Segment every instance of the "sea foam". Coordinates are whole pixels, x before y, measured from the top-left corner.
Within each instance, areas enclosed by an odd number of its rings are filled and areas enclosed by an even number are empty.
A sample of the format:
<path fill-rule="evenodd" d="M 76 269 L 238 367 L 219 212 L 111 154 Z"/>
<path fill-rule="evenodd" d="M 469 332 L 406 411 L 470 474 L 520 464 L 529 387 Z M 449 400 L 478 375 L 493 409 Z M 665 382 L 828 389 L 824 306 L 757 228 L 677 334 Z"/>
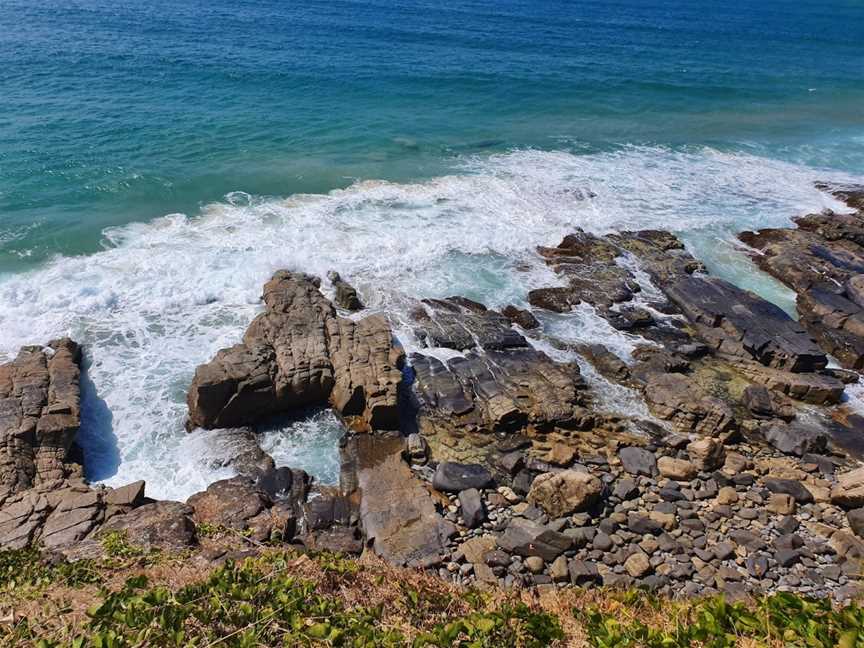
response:
<path fill-rule="evenodd" d="M 371 311 L 387 312 L 397 324 L 397 335 L 410 352 L 423 345 L 411 335 L 408 314 L 412 298 L 464 294 L 495 307 L 510 303 L 524 304 L 527 290 L 559 281 L 532 251 L 536 245 L 553 245 L 576 226 L 600 233 L 623 229 L 665 228 L 680 232 L 716 271 L 778 300 L 785 298 L 783 288 L 756 272 L 733 242 L 735 232 L 747 228 L 788 225 L 792 215 L 841 205 L 812 186 L 816 180 L 852 181 L 856 178 L 747 155 L 698 148 L 686 152 L 634 146 L 609 153 L 586 155 L 528 150 L 465 160 L 459 173 L 411 185 L 368 180 L 324 195 L 297 195 L 284 199 L 260 198 L 236 192 L 194 216 L 175 214 L 104 231 L 104 251 L 85 257 L 57 257 L 37 270 L 4 278 L 0 284 L 0 354 L 11 357 L 22 344 L 40 343 L 66 334 L 85 344 L 84 422 L 80 440 L 88 456 L 87 475 L 113 485 L 146 478 L 149 496 L 181 499 L 230 472 L 208 465 L 202 435 L 187 435 L 183 428 L 186 389 L 197 366 L 223 347 L 237 342 L 258 308 L 262 284 L 275 269 L 286 268 L 322 275 L 334 268 L 356 286 Z M 324 480 L 334 480 L 335 439 L 339 429 L 319 413 L 305 424 L 294 422 L 266 431 L 265 444 L 281 462 L 297 462 Z M 564 336 L 580 342 L 599 337 L 626 355 L 631 342 L 586 310 L 555 322 Z M 624 407 L 637 407 L 622 393 L 610 399 Z M 328 440 L 314 444 L 316 429 Z"/>

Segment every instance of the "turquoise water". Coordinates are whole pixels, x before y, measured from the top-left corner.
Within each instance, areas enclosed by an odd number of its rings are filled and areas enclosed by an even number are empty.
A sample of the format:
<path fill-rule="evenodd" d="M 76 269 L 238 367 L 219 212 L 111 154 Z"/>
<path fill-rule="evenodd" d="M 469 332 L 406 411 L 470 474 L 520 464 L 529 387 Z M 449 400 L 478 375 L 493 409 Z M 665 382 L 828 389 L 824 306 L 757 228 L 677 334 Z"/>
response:
<path fill-rule="evenodd" d="M 163 2 L 3 0 L 0 11 L 0 355 L 59 334 L 72 334 L 88 347 L 87 430 L 84 435 L 90 477 L 116 483 L 146 477 L 153 496 L 184 496 L 214 477 L 194 461 L 202 449 L 182 433 L 183 394 L 196 364 L 237 339 L 256 310 L 261 283 L 278 266 L 320 273 L 335 267 L 356 284 L 368 304 L 403 322 L 412 297 L 462 293 L 494 305 L 523 301 L 527 289 L 555 281 L 529 252 L 533 245 L 553 243 L 575 225 L 598 231 L 660 226 L 678 231 L 713 270 L 792 308 L 788 293 L 748 266 L 732 238 L 742 228 L 784 224 L 799 212 L 839 206 L 811 186 L 816 179 L 864 181 L 864 5 L 859 1 L 623 0 L 607 2 L 250 1 L 239 7 L 222 0 Z M 270 442 L 283 456 L 333 475 L 333 456 L 308 441 L 309 425 L 294 444 Z M 554 324 L 575 339 L 611 335 L 586 312 Z M 325 435 L 336 447 L 331 422 L 316 420 Z M 398 331 L 409 348 L 416 343 L 405 324 Z M 309 445 L 314 456 L 300 458 L 293 449 Z"/>

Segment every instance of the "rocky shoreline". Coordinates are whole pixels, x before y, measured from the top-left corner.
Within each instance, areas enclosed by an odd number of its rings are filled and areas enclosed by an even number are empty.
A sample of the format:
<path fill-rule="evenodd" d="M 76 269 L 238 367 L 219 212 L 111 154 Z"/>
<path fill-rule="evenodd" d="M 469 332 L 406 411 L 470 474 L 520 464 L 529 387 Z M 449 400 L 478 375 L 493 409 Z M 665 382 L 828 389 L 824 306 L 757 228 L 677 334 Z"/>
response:
<path fill-rule="evenodd" d="M 199 559 L 217 561 L 273 542 L 351 553 L 372 551 L 393 564 L 432 570 L 457 583 L 507 587 L 636 586 L 672 596 L 790 591 L 845 601 L 860 594 L 864 536 L 864 419 L 844 402 L 844 392 L 859 381 L 864 362 L 864 187 L 824 187 L 853 211 L 797 217 L 797 228 L 740 233 L 755 264 L 796 292 L 800 322 L 755 294 L 709 274 L 672 233 L 654 230 L 597 236 L 576 230 L 555 246 L 536 250 L 561 281 L 525 295 L 530 310 L 511 305 L 498 311 L 464 297 L 418 299 L 411 313 L 413 331 L 430 349 L 406 356 L 385 314 L 364 314 L 361 296 L 336 272 L 328 276 L 335 303 L 322 294 L 320 278 L 282 270 L 263 289 L 264 310 L 251 323 L 241 341 L 198 368 L 188 390 L 188 429 L 203 429 L 238 476 L 212 484 L 183 503 L 148 499 L 143 481 L 115 489 L 86 484 L 75 439 L 80 421 L 80 347 L 68 338 L 21 350 L 16 359 L 0 367 L 0 549 L 38 546 L 71 559 L 98 555 L 104 535 L 121 531 L 133 545 L 198 550 Z M 311 406 L 329 406 L 345 421 L 340 487 L 319 486 L 303 471 L 277 466 L 257 443 L 255 426 L 269 417 Z M 574 345 L 544 330 L 543 319 L 588 307 L 633 342 L 632 357 L 620 357 L 602 344 Z M 648 415 L 627 417 L 604 406 L 604 385 L 623 389 L 643 402 Z M 201 529 L 226 530 L 217 542 Z M 557 361 L 553 349 L 578 361 Z M 589 367 L 600 381 L 584 377 Z"/>

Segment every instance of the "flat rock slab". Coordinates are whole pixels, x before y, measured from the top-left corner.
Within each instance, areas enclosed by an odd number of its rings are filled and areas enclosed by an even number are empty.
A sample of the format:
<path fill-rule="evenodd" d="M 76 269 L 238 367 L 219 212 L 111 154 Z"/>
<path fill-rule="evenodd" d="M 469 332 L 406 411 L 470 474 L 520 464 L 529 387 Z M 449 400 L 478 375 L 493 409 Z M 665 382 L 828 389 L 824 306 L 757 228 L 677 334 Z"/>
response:
<path fill-rule="evenodd" d="M 528 343 L 522 335 L 512 328 L 510 319 L 501 313 L 488 309 L 484 305 L 465 298 L 452 297 L 447 299 L 428 299 L 423 301 L 423 305 L 414 310 L 415 334 L 431 347 L 442 347 L 462 351 L 479 347 L 498 350 L 517 347 L 527 347 Z"/>
<path fill-rule="evenodd" d="M 403 440 L 397 436 L 356 435 L 349 440 L 345 450 L 353 459 L 360 499 L 360 519 L 367 541 L 378 555 L 393 564 L 420 567 L 433 565 L 439 562 L 446 546 L 447 525 L 437 512 L 431 495 L 414 475 L 402 458 Z"/>
<path fill-rule="evenodd" d="M 459 492 L 471 489 L 481 489 L 493 487 L 493 478 L 489 471 L 483 466 L 479 464 L 464 464 L 452 462 L 443 462 L 438 465 L 433 477 L 432 487 L 439 491 L 448 492 Z"/>

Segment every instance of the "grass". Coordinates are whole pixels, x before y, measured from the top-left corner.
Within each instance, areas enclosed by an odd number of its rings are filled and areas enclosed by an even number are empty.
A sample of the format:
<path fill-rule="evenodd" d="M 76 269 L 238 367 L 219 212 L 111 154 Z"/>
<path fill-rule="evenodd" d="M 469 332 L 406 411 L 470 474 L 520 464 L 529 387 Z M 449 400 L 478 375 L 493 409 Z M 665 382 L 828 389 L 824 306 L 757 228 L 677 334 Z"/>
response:
<path fill-rule="evenodd" d="M 104 538 L 105 559 L 76 562 L 46 561 L 36 550 L 0 551 L 0 618 L 0 646 L 120 648 L 134 646 L 264 646 L 499 647 L 594 646 L 602 648 L 653 647 L 801 646 L 811 648 L 864 648 L 864 609 L 856 603 L 842 608 L 785 593 L 746 603 L 730 603 L 719 597 L 686 601 L 662 600 L 642 592 L 565 589 L 561 590 L 482 591 L 459 589 L 425 573 L 392 568 L 373 558 L 351 559 L 328 553 L 311 555 L 277 548 L 264 549 L 255 557 L 218 566 L 206 564 L 199 555 L 148 554 L 130 545 L 122 536 Z"/>

